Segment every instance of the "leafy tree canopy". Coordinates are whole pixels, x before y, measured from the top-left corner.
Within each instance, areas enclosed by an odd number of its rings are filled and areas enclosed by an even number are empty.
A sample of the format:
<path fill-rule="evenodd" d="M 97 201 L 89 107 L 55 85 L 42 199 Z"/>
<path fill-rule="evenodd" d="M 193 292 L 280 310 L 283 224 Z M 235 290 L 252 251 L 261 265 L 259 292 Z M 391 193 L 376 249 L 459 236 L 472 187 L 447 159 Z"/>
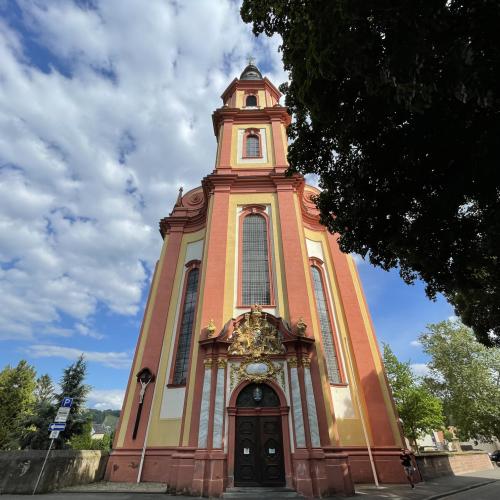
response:
<path fill-rule="evenodd" d="M 26 417 L 24 421 L 23 430 L 20 442 L 21 448 L 42 449 L 47 449 L 50 442 L 48 430 L 49 424 L 53 422 L 57 412 L 55 400 L 54 387 L 52 380 L 48 374 L 44 374 L 37 379 L 34 394 L 35 401 L 34 405 L 33 412 Z"/>
<path fill-rule="evenodd" d="M 33 408 L 35 400 L 34 395 L 34 391 L 36 384 L 35 378 L 36 374 L 35 369 L 24 360 L 21 360 L 16 367 L 6 366 L 0 373 L 0 449 L 17 449 L 24 429 L 24 423 L 26 418 L 33 413 Z"/>
<path fill-rule="evenodd" d="M 500 36 L 500 3 L 496 0 L 425 0 L 421 1 L 343 0 L 244 0 L 241 12 L 244 21 L 253 23 L 254 34 L 281 35 L 284 67 L 290 72 L 291 82 L 281 87 L 295 120 L 290 128 L 289 160 L 292 171 L 318 174 L 322 191 L 317 200 L 323 222 L 331 232 L 338 233 L 341 251 L 358 253 L 385 269 L 397 267 L 407 284 L 418 278 L 424 279 L 429 298 L 442 292 L 483 344 L 500 343 L 500 151 L 497 140 L 500 135 Z"/>
<path fill-rule="evenodd" d="M 472 438 L 488 441 L 500 437 L 500 348 L 488 348 L 476 341 L 472 331 L 458 321 L 446 321 L 435 324 L 428 325 L 428 331 L 419 338 L 425 352 L 432 357 L 429 364 L 430 374 L 426 379 L 427 385 L 442 401 L 448 424 L 456 426 L 460 438 L 464 440 Z"/>
<path fill-rule="evenodd" d="M 441 401 L 430 392 L 412 372 L 409 362 L 404 363 L 398 360 L 389 346 L 384 343 L 383 350 L 383 356 L 386 372 L 396 406 L 401 419 L 404 433 L 417 450 L 416 440 L 421 436 L 443 427 L 444 421 Z"/>

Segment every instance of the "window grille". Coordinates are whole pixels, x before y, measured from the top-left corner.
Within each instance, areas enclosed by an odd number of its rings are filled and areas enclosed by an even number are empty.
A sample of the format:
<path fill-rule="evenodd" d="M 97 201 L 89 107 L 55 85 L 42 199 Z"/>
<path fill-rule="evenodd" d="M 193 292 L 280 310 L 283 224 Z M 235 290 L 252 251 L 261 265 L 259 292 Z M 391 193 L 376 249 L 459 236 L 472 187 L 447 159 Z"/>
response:
<path fill-rule="evenodd" d="M 257 99 L 255 95 L 248 95 L 246 98 L 246 106 L 249 107 L 256 107 L 257 105 Z"/>
<path fill-rule="evenodd" d="M 175 364 L 173 380 L 173 384 L 180 385 L 186 384 L 192 335 L 195 317 L 195 312 L 197 300 L 197 296 L 199 269 L 194 267 L 188 274 L 183 308 L 181 318 L 181 324 L 179 334 Z"/>
<path fill-rule="evenodd" d="M 340 374 L 337 357 L 333 340 L 333 333 L 328 310 L 327 301 L 320 270 L 316 267 L 312 266 L 312 273 L 314 290 L 319 319 L 323 345 L 324 353 L 326 361 L 329 380 L 331 384 L 337 384 L 341 383 Z"/>
<path fill-rule="evenodd" d="M 262 215 L 252 214 L 245 217 L 243 221 L 242 264 L 242 300 L 244 305 L 262 304 L 260 305 L 270 304 L 270 283 L 267 232 L 267 223 Z"/>
<path fill-rule="evenodd" d="M 259 138 L 255 135 L 248 135 L 246 139 L 246 157 L 260 157 L 260 143 Z"/>

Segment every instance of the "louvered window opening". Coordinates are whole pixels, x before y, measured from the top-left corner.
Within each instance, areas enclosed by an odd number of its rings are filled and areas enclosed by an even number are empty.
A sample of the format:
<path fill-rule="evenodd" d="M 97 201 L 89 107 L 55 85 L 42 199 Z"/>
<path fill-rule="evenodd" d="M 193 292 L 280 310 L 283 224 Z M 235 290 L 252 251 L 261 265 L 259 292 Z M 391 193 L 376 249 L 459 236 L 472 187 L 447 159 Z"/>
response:
<path fill-rule="evenodd" d="M 195 312 L 197 300 L 197 296 L 199 269 L 195 268 L 190 271 L 188 275 L 183 310 L 182 309 L 181 323 L 179 336 L 174 370 L 173 383 L 177 385 L 185 385 L 187 377 L 191 342 L 195 317 Z"/>
<path fill-rule="evenodd" d="M 246 140 L 246 156 L 249 157 L 259 157 L 260 155 L 260 142 L 258 137 L 254 135 L 249 135 Z"/>
<path fill-rule="evenodd" d="M 264 305 L 270 304 L 269 260 L 268 255 L 267 227 L 266 220 L 261 215 L 249 215 L 244 218 L 243 224 L 242 261 L 242 300 L 244 305 L 251 305 L 255 304 Z"/>
<path fill-rule="evenodd" d="M 246 106 L 249 107 L 256 107 L 257 105 L 257 99 L 255 95 L 250 95 L 246 97 Z"/>
<path fill-rule="evenodd" d="M 313 266 L 312 269 L 313 283 L 319 319 L 323 345 L 324 353 L 326 361 L 329 380 L 331 384 L 337 384 L 341 383 L 340 373 L 339 369 L 338 362 L 333 340 L 333 333 L 326 300 L 326 294 L 324 289 L 320 271 L 319 269 Z"/>

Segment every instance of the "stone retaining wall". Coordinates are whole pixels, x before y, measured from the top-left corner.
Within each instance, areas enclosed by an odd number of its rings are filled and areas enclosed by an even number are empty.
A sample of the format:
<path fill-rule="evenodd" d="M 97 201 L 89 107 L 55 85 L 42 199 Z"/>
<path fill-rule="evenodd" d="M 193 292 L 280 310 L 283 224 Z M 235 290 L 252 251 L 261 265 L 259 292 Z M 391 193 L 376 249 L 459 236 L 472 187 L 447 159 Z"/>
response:
<path fill-rule="evenodd" d="M 41 479 L 37 489 L 37 493 L 43 493 L 69 486 L 89 483 L 102 480 L 108 459 L 109 453 L 100 451 L 52 450 L 50 454 Z M 0 452 L 0 495 L 9 493 L 22 494 L 31 494 L 33 490 L 47 452 L 43 450 L 24 450 L 16 451 Z"/>
<path fill-rule="evenodd" d="M 493 466 L 487 453 L 483 452 L 471 451 L 473 452 L 453 453 L 442 452 L 436 453 L 425 453 L 415 456 L 419 470 L 424 480 L 431 479 L 442 476 L 451 475 L 455 475 L 483 470 L 492 469 Z"/>

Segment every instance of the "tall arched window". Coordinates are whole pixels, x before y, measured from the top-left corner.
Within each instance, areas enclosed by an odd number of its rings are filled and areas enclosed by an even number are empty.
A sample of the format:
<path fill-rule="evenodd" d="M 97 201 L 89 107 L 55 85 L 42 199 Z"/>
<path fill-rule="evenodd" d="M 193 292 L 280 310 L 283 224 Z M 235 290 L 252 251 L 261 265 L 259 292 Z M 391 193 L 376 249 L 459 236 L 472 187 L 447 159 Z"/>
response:
<path fill-rule="evenodd" d="M 321 271 L 317 266 L 313 265 L 311 269 L 312 274 L 314 291 L 320 325 L 323 347 L 330 384 L 338 384 L 342 383 L 337 355 L 333 338 L 333 331 L 329 311 L 326 292 Z"/>
<path fill-rule="evenodd" d="M 178 332 L 177 347 L 172 383 L 175 385 L 185 385 L 188 373 L 191 344 L 193 333 L 198 292 L 199 271 L 199 267 L 193 267 L 187 272 L 179 328 Z"/>
<path fill-rule="evenodd" d="M 241 301 L 242 305 L 251 305 L 256 304 L 263 305 L 267 305 L 271 304 L 271 288 L 267 221 L 265 217 L 257 213 L 251 213 L 243 218 L 242 229 L 241 288 Z"/>
<path fill-rule="evenodd" d="M 256 107 L 257 105 L 257 97 L 254 95 L 247 95 L 245 103 L 246 107 Z"/>
<path fill-rule="evenodd" d="M 258 136 L 253 134 L 246 137 L 246 147 L 245 156 L 248 158 L 257 158 L 261 156 L 260 149 L 260 140 Z"/>

